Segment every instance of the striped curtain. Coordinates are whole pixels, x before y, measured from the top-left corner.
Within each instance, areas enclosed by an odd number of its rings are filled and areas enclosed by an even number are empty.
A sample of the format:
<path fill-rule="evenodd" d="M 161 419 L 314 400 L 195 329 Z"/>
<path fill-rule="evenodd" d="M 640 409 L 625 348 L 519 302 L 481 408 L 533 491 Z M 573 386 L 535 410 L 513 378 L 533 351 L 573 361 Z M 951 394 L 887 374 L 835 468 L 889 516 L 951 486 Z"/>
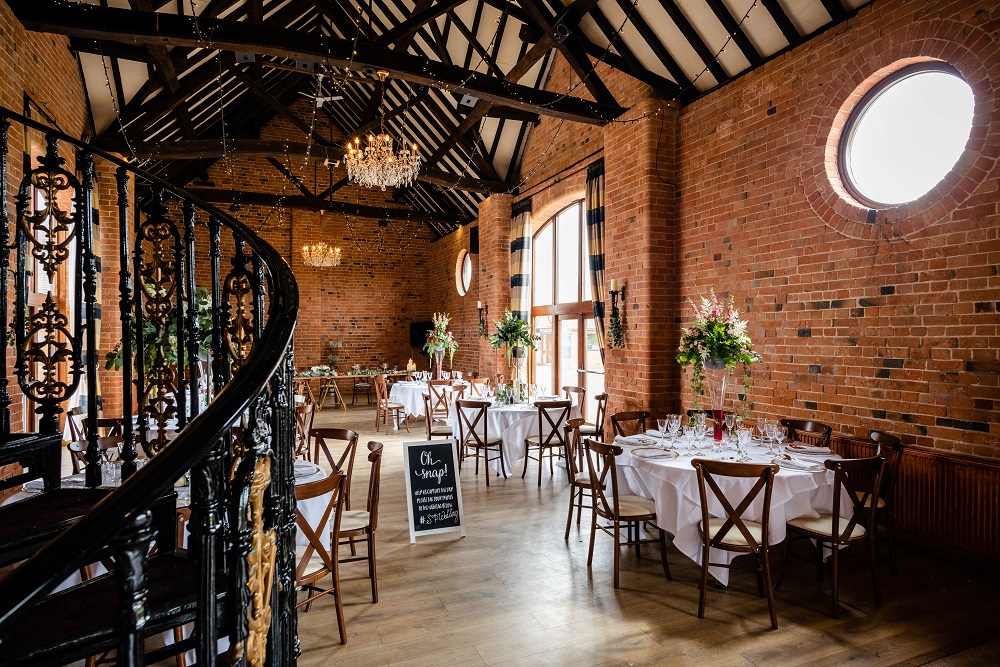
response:
<path fill-rule="evenodd" d="M 589 246 L 589 263 L 596 333 L 603 363 L 605 355 L 605 285 L 604 274 L 605 262 L 604 247 L 605 193 L 604 162 L 602 158 L 588 166 L 587 174 L 585 202 L 587 231 Z"/>
<path fill-rule="evenodd" d="M 524 321 L 529 321 L 530 313 L 531 291 L 530 279 L 531 269 L 531 244 L 532 238 L 531 215 L 531 198 L 515 203 L 512 207 L 512 219 L 510 255 L 511 283 L 511 312 Z"/>

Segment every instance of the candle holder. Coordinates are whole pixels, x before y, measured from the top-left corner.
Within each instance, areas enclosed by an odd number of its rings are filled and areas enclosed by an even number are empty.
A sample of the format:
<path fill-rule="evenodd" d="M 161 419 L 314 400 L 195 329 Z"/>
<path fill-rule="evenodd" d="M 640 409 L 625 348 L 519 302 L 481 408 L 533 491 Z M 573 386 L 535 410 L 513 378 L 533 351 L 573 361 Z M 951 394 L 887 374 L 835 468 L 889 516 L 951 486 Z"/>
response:
<path fill-rule="evenodd" d="M 625 299 L 625 286 L 623 283 L 619 290 L 609 290 L 609 294 L 611 298 L 611 312 L 609 320 L 608 339 L 606 345 L 609 348 L 625 348 L 624 331 L 618 304 L 619 298 L 624 305 Z"/>
<path fill-rule="evenodd" d="M 479 317 L 479 336 L 484 339 L 487 338 L 486 319 L 488 312 L 488 305 L 484 303 L 477 308 Z"/>

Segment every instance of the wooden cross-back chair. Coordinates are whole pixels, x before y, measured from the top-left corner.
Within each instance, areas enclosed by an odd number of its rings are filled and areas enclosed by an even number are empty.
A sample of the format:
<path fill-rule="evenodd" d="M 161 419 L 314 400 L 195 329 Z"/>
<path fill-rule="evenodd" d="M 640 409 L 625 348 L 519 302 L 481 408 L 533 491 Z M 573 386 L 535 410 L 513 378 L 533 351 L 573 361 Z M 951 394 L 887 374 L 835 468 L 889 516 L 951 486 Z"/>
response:
<path fill-rule="evenodd" d="M 625 411 L 612 414 L 610 417 L 614 436 L 624 436 L 639 435 L 645 433 L 647 421 L 651 419 L 651 413 L 647 411 Z"/>
<path fill-rule="evenodd" d="M 580 411 L 581 417 L 586 418 L 586 391 L 583 387 L 569 385 L 561 387 L 564 393 L 564 397 L 580 407 Z"/>
<path fill-rule="evenodd" d="M 451 404 L 452 380 L 429 380 L 427 383 L 431 406 L 431 411 L 425 414 L 425 418 L 439 421 L 443 421 L 447 420 Z"/>
<path fill-rule="evenodd" d="M 311 443 L 311 439 L 310 435 L 312 430 L 315 414 L 315 405 L 311 403 L 302 403 L 295 406 L 295 437 L 296 443 L 295 458 L 303 458 L 307 460 L 314 460 L 310 447 Z"/>
<path fill-rule="evenodd" d="M 81 407 L 74 407 L 66 411 L 66 420 L 69 427 L 71 441 L 86 441 L 88 434 L 86 416 L 86 411 Z"/>
<path fill-rule="evenodd" d="M 89 444 L 87 440 L 78 440 L 71 442 L 68 446 L 73 472 L 73 474 L 78 474 L 84 471 L 87 464 L 85 456 Z M 102 457 L 102 461 L 110 456 L 110 460 L 115 460 L 120 453 L 124 438 L 120 435 L 98 437 L 98 446 Z M 140 457 L 144 456 L 140 447 L 138 453 Z M 114 455 L 108 455 L 113 449 Z"/>
<path fill-rule="evenodd" d="M 495 436 L 491 437 L 489 433 L 487 411 L 490 403 L 482 400 L 462 400 L 457 401 L 456 407 L 459 429 L 459 440 L 460 466 L 471 450 L 471 456 L 476 457 L 476 476 L 479 471 L 479 459 L 483 458 L 487 487 L 489 487 L 491 453 L 495 452 L 495 458 L 499 459 L 501 473 L 506 477 L 506 472 L 502 449 L 502 438 Z"/>
<path fill-rule="evenodd" d="M 818 518 L 800 517 L 788 521 L 782 570 L 775 588 L 779 588 L 787 568 L 790 541 L 800 538 L 813 540 L 817 544 L 818 574 L 821 579 L 824 562 L 824 545 L 830 546 L 833 577 L 832 590 L 833 618 L 839 618 L 839 566 L 840 548 L 858 542 L 867 542 L 872 582 L 877 606 L 882 607 L 882 599 L 875 557 L 875 513 L 885 465 L 883 456 L 855 459 L 829 459 L 823 464 L 834 472 L 833 499 L 831 513 L 821 513 Z M 852 515 L 847 518 L 840 517 L 841 503 L 845 497 L 850 501 Z"/>
<path fill-rule="evenodd" d="M 703 619 L 708 585 L 709 567 L 737 568 L 742 566 L 733 564 L 710 563 L 711 548 L 739 553 L 752 554 L 755 558 L 758 590 L 767 600 L 772 630 L 778 628 L 769 558 L 768 527 L 774 476 L 779 470 L 777 465 L 750 464 L 701 459 L 694 459 L 691 464 L 697 471 L 702 517 L 698 527 L 703 546 L 698 618 Z M 735 507 L 719 486 L 716 477 L 757 478 L 754 484 Z M 742 518 L 762 492 L 763 497 L 759 522 Z M 722 507 L 725 515 L 721 517 L 710 517 L 708 489 L 712 491 L 715 499 Z"/>
<path fill-rule="evenodd" d="M 570 414 L 573 401 L 567 400 L 537 401 L 535 405 L 537 412 L 537 435 L 528 436 L 525 440 L 526 449 L 522 479 L 526 474 L 529 460 L 537 460 L 539 464 L 537 485 L 541 485 L 542 464 L 543 458 L 547 453 L 550 465 L 550 474 L 554 474 L 553 457 L 562 457 L 565 446 L 563 435 L 563 427 Z M 537 458 L 531 456 L 532 449 L 537 450 Z"/>
<path fill-rule="evenodd" d="M 468 382 L 468 393 L 469 397 L 482 397 L 484 393 L 484 390 L 488 388 L 490 384 L 489 378 L 472 377 Z"/>
<path fill-rule="evenodd" d="M 329 494 L 329 499 L 319 521 L 312 526 L 297 507 L 295 513 L 297 526 L 306 539 L 308 544 L 296 546 L 296 589 L 306 591 L 306 599 L 297 602 L 297 606 L 305 605 L 305 612 L 309 611 L 312 602 L 323 595 L 332 594 L 334 598 L 341 644 L 347 643 L 339 573 L 338 551 L 345 496 L 349 483 L 346 475 L 336 468 L 326 478 L 295 486 L 296 503 Z M 319 582 L 328 576 L 332 578 L 331 587 L 320 586 Z M 331 541 L 329 547 L 324 544 L 323 537 L 328 532 Z"/>
<path fill-rule="evenodd" d="M 876 501 L 876 522 L 881 521 L 886 527 L 886 534 L 890 558 L 890 565 L 891 573 L 895 576 L 898 572 L 894 547 L 893 523 L 894 513 L 894 488 L 898 476 L 904 450 L 904 446 L 898 437 L 878 430 L 871 430 L 868 437 L 878 445 L 877 455 L 886 458 L 885 472 L 879 495 Z"/>
<path fill-rule="evenodd" d="M 606 416 L 606 410 L 608 398 L 608 393 L 601 393 L 594 397 L 597 405 L 597 409 L 595 420 L 593 424 L 585 423 L 580 426 L 580 432 L 582 437 L 594 437 L 603 441 L 605 437 L 604 433 Z"/>
<path fill-rule="evenodd" d="M 319 428 L 310 430 L 310 436 L 314 443 L 314 453 L 313 462 L 321 464 L 320 453 L 323 454 L 330 469 L 342 471 L 346 476 L 348 485 L 344 498 L 346 509 L 350 509 L 350 487 L 359 437 L 358 433 L 351 430 L 338 428 Z"/>
<path fill-rule="evenodd" d="M 659 531 L 659 539 L 640 539 L 641 524 L 648 522 L 655 525 L 656 515 L 654 501 L 638 496 L 619 493 L 616 462 L 615 457 L 621 454 L 623 450 L 620 446 L 605 443 L 592 439 L 586 439 L 584 446 L 587 456 L 593 502 L 590 543 L 588 557 L 588 568 L 592 566 L 595 538 L 598 529 L 614 538 L 613 566 L 614 587 L 619 589 L 620 544 L 635 545 L 637 558 L 641 556 L 640 548 L 643 543 L 659 542 L 663 569 L 667 580 L 672 579 L 667 561 L 666 548 L 666 539 L 664 531 L 654 526 Z M 621 523 L 625 523 L 628 537 L 623 543 L 621 537 Z M 612 523 L 606 526 L 597 524 L 600 517 Z M 634 530 L 635 540 L 631 539 Z"/>
<path fill-rule="evenodd" d="M 447 437 L 453 437 L 453 427 L 447 424 L 437 423 L 429 417 L 425 417 L 425 428 L 427 440 L 432 440 L 434 436 Z M 431 415 L 431 401 L 429 393 L 423 393 L 422 397 L 424 405 L 424 411 L 425 415 Z"/>
<path fill-rule="evenodd" d="M 407 431 L 409 431 L 405 413 L 404 412 L 405 408 L 402 404 L 390 401 L 389 398 L 387 385 L 385 379 L 382 375 L 375 375 L 374 378 L 377 400 L 377 407 L 375 424 L 377 432 L 379 428 L 380 419 L 388 432 L 388 422 L 391 417 L 397 429 L 400 422 L 404 425 Z"/>
<path fill-rule="evenodd" d="M 812 444 L 819 447 L 829 447 L 829 445 L 832 429 L 829 425 L 819 422 L 801 420 L 783 419 L 779 422 L 788 429 L 788 436 L 793 441 L 797 440 L 799 435 L 803 433 L 807 433 L 814 436 Z"/>
<path fill-rule="evenodd" d="M 593 503 L 593 496 L 591 490 L 591 480 L 585 450 L 585 445 L 580 428 L 585 421 L 581 418 L 568 419 L 564 429 L 565 455 L 570 487 L 569 507 L 565 535 L 564 539 L 568 540 L 571 526 L 574 508 L 577 516 L 576 523 L 579 528 L 585 495 L 589 500 L 586 505 L 589 509 Z"/>
<path fill-rule="evenodd" d="M 371 586 L 373 603 L 378 603 L 377 570 L 376 565 L 375 534 L 377 529 L 378 507 L 380 492 L 380 469 L 383 450 L 382 443 L 371 441 L 368 445 L 368 460 L 371 465 L 366 510 L 346 510 L 342 518 L 340 538 L 347 541 L 351 548 L 352 556 L 341 559 L 341 563 L 367 561 Z M 362 539 L 366 544 L 366 554 L 362 556 L 355 555 L 356 542 Z"/>

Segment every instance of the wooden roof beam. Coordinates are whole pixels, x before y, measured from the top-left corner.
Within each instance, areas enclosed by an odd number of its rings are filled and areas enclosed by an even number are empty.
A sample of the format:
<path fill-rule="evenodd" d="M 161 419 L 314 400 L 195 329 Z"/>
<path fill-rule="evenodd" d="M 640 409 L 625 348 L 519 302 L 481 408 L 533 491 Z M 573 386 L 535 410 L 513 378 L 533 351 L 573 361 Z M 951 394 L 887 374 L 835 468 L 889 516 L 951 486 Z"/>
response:
<path fill-rule="evenodd" d="M 759 0 L 763 6 L 770 14 L 772 18 L 781 31 L 789 45 L 793 46 L 801 41 L 801 36 L 779 4 L 777 0 Z"/>
<path fill-rule="evenodd" d="M 667 13 L 697 54 L 709 71 L 719 84 L 725 83 L 730 77 L 718 62 L 714 54 L 707 46 L 701 37 L 674 0 L 659 0 L 660 4 Z"/>
<path fill-rule="evenodd" d="M 728 34 L 733 36 L 733 40 L 740 49 L 752 68 L 760 65 L 763 61 L 761 54 L 751 42 L 740 25 L 722 0 L 705 0 Z"/>
<path fill-rule="evenodd" d="M 468 0 L 441 0 L 435 4 L 418 2 L 413 12 L 406 20 L 381 35 L 377 38 L 376 43 L 381 46 L 389 46 L 406 37 L 414 35 L 419 31 L 421 27 L 467 1 Z M 397 50 L 406 51 L 397 47 Z M 423 8 L 418 10 L 418 6 Z"/>
<path fill-rule="evenodd" d="M 491 76 L 472 72 L 423 57 L 394 51 L 359 42 L 244 22 L 213 19 L 199 21 L 198 30 L 188 17 L 77 4 L 67 4 L 52 0 L 8 0 L 8 5 L 26 28 L 36 31 L 116 41 L 138 45 L 155 44 L 251 52 L 259 55 L 283 57 L 340 67 L 367 66 L 386 69 L 393 77 L 477 96 L 482 100 L 537 112 L 541 114 L 600 126 L 625 112 L 624 107 L 587 101 L 496 79 Z M 211 36 L 211 44 L 204 40 L 205 35 Z"/>

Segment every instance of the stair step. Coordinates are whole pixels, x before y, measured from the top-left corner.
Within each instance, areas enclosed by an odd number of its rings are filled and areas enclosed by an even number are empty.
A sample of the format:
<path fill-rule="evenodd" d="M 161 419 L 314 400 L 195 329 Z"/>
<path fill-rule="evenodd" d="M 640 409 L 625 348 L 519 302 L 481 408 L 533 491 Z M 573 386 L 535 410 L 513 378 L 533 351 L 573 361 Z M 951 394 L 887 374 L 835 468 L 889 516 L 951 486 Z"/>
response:
<path fill-rule="evenodd" d="M 114 573 L 108 573 L 46 598 L 30 609 L 13 623 L 0 644 L 4 665 L 30 665 L 34 667 L 62 664 L 116 648 L 119 640 L 117 628 L 119 611 L 118 584 Z M 198 584 L 198 561 L 187 557 L 187 551 L 179 550 L 173 553 L 153 556 L 147 561 L 149 588 L 147 603 L 149 620 L 144 629 L 145 636 L 152 636 L 195 619 Z M 217 577 L 218 590 L 224 590 L 224 576 L 220 573 Z M 218 612 L 221 616 L 224 597 L 220 592 Z"/>
<path fill-rule="evenodd" d="M 60 488 L 32 496 L 0 507 L 0 567 L 26 559 L 68 527 L 109 494 L 112 489 Z"/>

